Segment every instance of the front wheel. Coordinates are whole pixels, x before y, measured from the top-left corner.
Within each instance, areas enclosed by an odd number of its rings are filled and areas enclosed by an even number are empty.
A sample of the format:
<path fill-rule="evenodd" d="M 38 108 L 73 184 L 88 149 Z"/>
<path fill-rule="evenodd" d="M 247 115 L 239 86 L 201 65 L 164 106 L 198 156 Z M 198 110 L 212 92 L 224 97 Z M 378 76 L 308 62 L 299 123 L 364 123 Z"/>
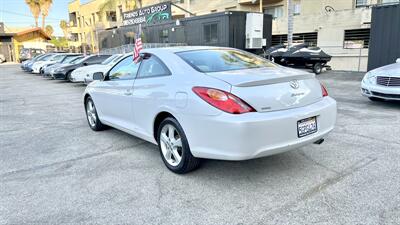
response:
<path fill-rule="evenodd" d="M 72 71 L 68 71 L 70 72 L 67 72 L 66 76 L 65 80 L 66 78 L 66 81 L 71 82 L 71 75 Z"/>
<path fill-rule="evenodd" d="M 106 126 L 102 124 L 98 117 L 97 111 L 93 101 L 90 96 L 86 100 L 85 106 L 87 118 L 88 123 L 91 129 L 95 131 L 100 131 L 105 129 L 106 127 Z"/>
<path fill-rule="evenodd" d="M 200 159 L 194 157 L 191 153 L 187 139 L 184 132 L 182 128 L 176 119 L 170 117 L 162 121 L 158 129 L 157 136 L 157 140 L 161 156 L 164 163 L 168 169 L 175 173 L 182 174 L 187 173 L 194 170 L 200 166 Z"/>

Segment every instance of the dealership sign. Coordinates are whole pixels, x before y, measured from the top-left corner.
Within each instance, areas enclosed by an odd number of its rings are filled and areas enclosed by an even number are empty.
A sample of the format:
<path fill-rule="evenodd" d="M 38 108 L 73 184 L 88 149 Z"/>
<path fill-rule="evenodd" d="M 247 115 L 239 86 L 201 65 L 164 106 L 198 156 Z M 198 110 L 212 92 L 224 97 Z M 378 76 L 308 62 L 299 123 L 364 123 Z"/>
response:
<path fill-rule="evenodd" d="M 123 25 L 125 26 L 130 25 L 147 24 L 151 24 L 158 23 L 164 21 L 171 20 L 171 2 L 166 2 L 158 4 L 126 12 L 123 13 Z"/>

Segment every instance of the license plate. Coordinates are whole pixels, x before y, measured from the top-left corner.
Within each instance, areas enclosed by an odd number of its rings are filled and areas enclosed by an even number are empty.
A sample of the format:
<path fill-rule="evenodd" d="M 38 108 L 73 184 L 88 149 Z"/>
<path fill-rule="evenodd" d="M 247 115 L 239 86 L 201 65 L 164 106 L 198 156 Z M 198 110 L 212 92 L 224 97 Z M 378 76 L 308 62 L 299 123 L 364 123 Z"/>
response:
<path fill-rule="evenodd" d="M 316 133 L 318 128 L 317 127 L 317 122 L 316 117 L 313 117 L 309 118 L 303 119 L 297 122 L 297 126 L 298 136 L 299 138 L 304 137 L 311 134 Z"/>

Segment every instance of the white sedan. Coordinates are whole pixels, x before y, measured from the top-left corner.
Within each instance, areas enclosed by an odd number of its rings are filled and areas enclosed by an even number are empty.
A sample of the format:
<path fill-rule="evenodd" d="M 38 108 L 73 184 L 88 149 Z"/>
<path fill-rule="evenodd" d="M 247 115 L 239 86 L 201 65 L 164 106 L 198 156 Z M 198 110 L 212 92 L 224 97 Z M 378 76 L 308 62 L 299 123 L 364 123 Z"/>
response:
<path fill-rule="evenodd" d="M 51 64 L 57 63 L 55 62 L 58 60 L 63 56 L 59 54 L 50 54 L 46 57 L 45 57 L 39 61 L 33 63 L 32 68 L 32 73 L 37 74 L 41 73 L 42 68 L 46 65 Z"/>
<path fill-rule="evenodd" d="M 334 127 L 336 119 L 336 101 L 329 96 L 325 88 L 312 74 L 298 70 L 283 67 L 245 51 L 229 48 L 201 47 L 177 47 L 173 48 L 147 49 L 142 51 L 141 60 L 137 63 L 133 62 L 132 56 L 127 56 L 106 73 L 94 73 L 94 81 L 88 85 L 84 94 L 84 102 L 88 123 L 92 130 L 98 131 L 111 126 L 158 145 L 164 164 L 172 171 L 178 173 L 186 173 L 198 167 L 201 158 L 228 160 L 244 160 L 266 156 L 298 148 L 313 143 L 322 143 L 323 139 Z"/>
<path fill-rule="evenodd" d="M 105 60 L 100 64 L 91 65 L 75 69 L 71 74 L 70 81 L 73 82 L 82 82 L 89 83 L 94 80 L 93 79 L 93 74 L 97 72 L 101 72 L 105 73 L 106 72 L 115 64 L 120 60 L 123 55 L 121 54 L 116 54 L 111 56 Z"/>
<path fill-rule="evenodd" d="M 368 98 L 373 101 L 388 100 L 400 100 L 400 57 L 396 62 L 396 63 L 385 66 L 369 71 L 364 77 L 361 84 L 361 93 Z"/>

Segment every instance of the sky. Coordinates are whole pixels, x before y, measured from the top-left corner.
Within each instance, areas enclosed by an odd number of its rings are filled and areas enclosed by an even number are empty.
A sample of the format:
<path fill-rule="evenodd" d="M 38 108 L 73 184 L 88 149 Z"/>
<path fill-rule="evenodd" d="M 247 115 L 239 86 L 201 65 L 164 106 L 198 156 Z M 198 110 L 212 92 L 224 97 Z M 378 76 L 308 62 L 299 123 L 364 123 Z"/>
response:
<path fill-rule="evenodd" d="M 5 23 L 6 27 L 33 27 L 35 24 L 34 19 L 29 9 L 24 0 L 0 0 L 0 21 Z M 48 16 L 46 19 L 46 25 L 51 25 L 55 31 L 53 35 L 59 36 L 63 36 L 63 33 L 59 25 L 60 20 L 64 19 L 64 20 L 68 21 L 68 3 L 72 0 L 53 0 L 53 4 L 51 8 Z M 39 18 L 39 26 L 41 26 L 41 18 Z M 85 0 L 81 2 L 88 1 Z"/>

